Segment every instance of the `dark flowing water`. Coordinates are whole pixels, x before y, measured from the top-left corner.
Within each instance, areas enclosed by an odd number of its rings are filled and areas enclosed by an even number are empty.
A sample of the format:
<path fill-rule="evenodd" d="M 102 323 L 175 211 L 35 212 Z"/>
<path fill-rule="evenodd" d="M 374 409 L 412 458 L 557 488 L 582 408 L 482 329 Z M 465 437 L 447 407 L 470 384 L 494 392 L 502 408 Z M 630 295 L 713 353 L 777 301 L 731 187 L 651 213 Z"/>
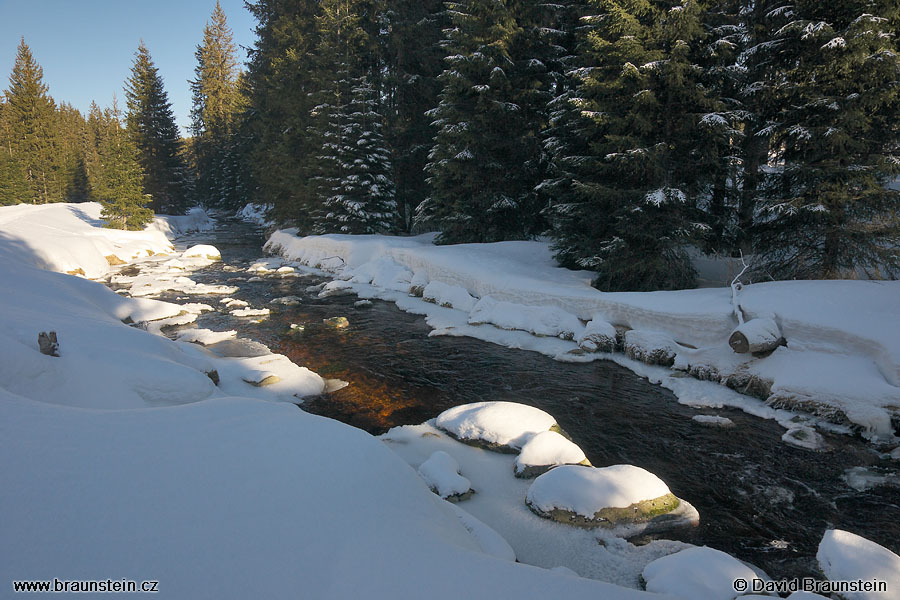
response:
<path fill-rule="evenodd" d="M 258 307 L 272 307 L 272 315 L 260 324 L 222 314 L 203 314 L 197 325 L 218 330 L 237 329 L 240 336 L 254 339 L 327 377 L 351 382 L 347 388 L 304 402 L 304 410 L 331 417 L 376 434 L 397 425 L 422 423 L 454 405 L 487 400 L 508 400 L 536 406 L 552 414 L 597 467 L 628 462 L 645 468 L 661 477 L 676 495 L 691 502 L 701 514 L 701 526 L 677 539 L 717 548 L 758 565 L 776 579 L 815 574 L 817 545 L 825 529 L 835 527 L 852 531 L 900 553 L 900 491 L 892 487 L 877 487 L 862 493 L 849 488 L 841 478 L 846 469 L 860 465 L 896 470 L 896 464 L 880 458 L 870 445 L 860 439 L 825 434 L 831 449 L 823 454 L 792 447 L 780 441 L 784 430 L 775 423 L 729 409 L 714 411 L 735 421 L 735 429 L 706 428 L 690 420 L 698 411 L 679 405 L 672 393 L 607 360 L 577 365 L 557 362 L 536 353 L 511 349 L 468 338 L 428 337 L 430 329 L 421 317 L 401 312 L 391 303 L 376 301 L 368 308 L 355 308 L 355 295 L 319 299 L 305 288 L 323 280 L 306 277 L 248 282 L 249 273 L 224 270 L 226 265 L 243 269 L 262 256 L 263 237 L 259 231 L 241 223 L 227 223 L 218 231 L 191 240 L 217 245 L 224 261 L 191 275 L 197 282 L 238 284 L 240 291 L 232 295 Z M 268 305 L 270 299 L 289 295 L 301 296 L 303 303 L 290 307 Z M 351 327 L 340 331 L 323 325 L 323 318 L 347 316 Z M 216 298 L 198 296 L 191 299 L 216 304 Z M 302 334 L 290 329 L 290 324 L 305 324 Z"/>

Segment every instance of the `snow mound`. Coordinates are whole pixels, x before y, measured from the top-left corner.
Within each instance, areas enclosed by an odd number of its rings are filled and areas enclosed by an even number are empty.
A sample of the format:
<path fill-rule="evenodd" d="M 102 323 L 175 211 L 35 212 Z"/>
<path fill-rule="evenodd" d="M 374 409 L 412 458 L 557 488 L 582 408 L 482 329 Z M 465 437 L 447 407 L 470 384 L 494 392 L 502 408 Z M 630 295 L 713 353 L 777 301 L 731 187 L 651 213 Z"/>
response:
<path fill-rule="evenodd" d="M 446 431 L 461 440 L 485 442 L 490 445 L 503 446 L 519 449 L 535 434 L 549 430 L 557 424 L 554 418 L 542 410 L 522 404 L 499 401 L 468 404 L 454 407 L 443 412 L 436 418 L 435 423 L 437 427 Z"/>
<path fill-rule="evenodd" d="M 383 257 L 374 259 L 346 272 L 352 282 L 370 284 L 381 288 L 403 292 L 409 291 L 413 274 L 407 269 L 389 258 Z"/>
<path fill-rule="evenodd" d="M 516 556 L 515 552 L 508 542 L 498 533 L 492 528 L 469 513 L 454 503 L 450 504 L 465 528 L 476 540 L 484 553 L 499 559 L 512 562 L 516 562 Z"/>
<path fill-rule="evenodd" d="M 666 593 L 686 599 L 695 600 L 732 600 L 739 594 L 734 588 L 734 581 L 739 578 L 749 582 L 758 577 L 754 570 L 737 559 L 723 552 L 707 547 L 693 547 L 658 559 L 648 564 L 644 569 L 642 575 L 647 591 L 659 593 Z"/>
<path fill-rule="evenodd" d="M 322 287 L 318 294 L 318 298 L 323 298 L 342 295 L 348 295 L 353 293 L 353 285 L 351 282 L 342 280 L 336 280 L 329 282 Z"/>
<path fill-rule="evenodd" d="M 533 472 L 538 469 L 542 471 L 558 465 L 586 463 L 587 459 L 583 451 L 578 446 L 555 431 L 544 431 L 535 435 L 523 445 L 520 453 L 517 457 L 515 463 L 515 471 L 518 476 L 525 476 L 529 471 Z"/>
<path fill-rule="evenodd" d="M 538 477 L 527 490 L 526 501 L 531 507 L 548 514 L 557 509 L 573 513 L 591 519 L 601 510 L 609 508 L 627 508 L 636 503 L 661 497 L 671 493 L 665 483 L 655 475 L 639 467 L 631 465 L 617 465 L 601 468 L 565 465 L 557 467 Z"/>
<path fill-rule="evenodd" d="M 449 285 L 440 281 L 431 281 L 423 288 L 423 299 L 427 301 L 442 306 L 452 308 L 466 312 L 471 312 L 476 305 L 476 299 L 472 297 L 466 289 L 459 286 Z"/>
<path fill-rule="evenodd" d="M 213 246 L 204 244 L 200 244 L 191 247 L 184 251 L 181 256 L 184 258 L 203 258 L 214 261 L 221 260 L 221 255 L 218 249 Z"/>
<path fill-rule="evenodd" d="M 817 560 L 822 571 L 830 581 L 877 581 L 884 582 L 891 597 L 900 589 L 900 557 L 884 547 L 858 535 L 842 530 L 835 529 L 826 531 L 819 546 Z M 840 594 L 847 600 L 882 600 L 887 597 L 884 593 L 874 592 L 848 592 Z"/>
<path fill-rule="evenodd" d="M 459 471 L 459 466 L 456 460 L 444 451 L 436 451 L 418 468 L 418 473 L 429 487 L 442 498 L 446 499 L 454 497 L 458 498 L 470 492 L 471 484 L 469 480 L 461 475 Z"/>
<path fill-rule="evenodd" d="M 199 207 L 193 207 L 184 215 L 159 215 L 155 217 L 151 227 L 159 230 L 164 233 L 167 237 L 173 237 L 192 232 L 207 231 L 213 229 L 215 225 L 215 221 L 209 216 L 203 208 Z"/>
<path fill-rule="evenodd" d="M 478 301 L 471 310 L 468 320 L 469 324 L 491 324 L 504 329 L 527 331 L 536 335 L 572 339 L 583 331 L 584 327 L 581 322 L 576 316 L 557 307 L 549 306 L 530 306 L 503 301 L 498 301 L 486 295 Z M 431 285 L 426 287 L 426 292 Z"/>

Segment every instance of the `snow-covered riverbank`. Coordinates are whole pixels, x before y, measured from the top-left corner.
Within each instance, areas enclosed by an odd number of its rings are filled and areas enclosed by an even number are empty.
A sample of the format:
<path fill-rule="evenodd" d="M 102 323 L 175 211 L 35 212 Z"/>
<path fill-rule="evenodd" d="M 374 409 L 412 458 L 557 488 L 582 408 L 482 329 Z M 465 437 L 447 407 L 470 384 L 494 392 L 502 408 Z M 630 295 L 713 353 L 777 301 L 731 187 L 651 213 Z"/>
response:
<path fill-rule="evenodd" d="M 568 598 L 712 598 L 723 590 L 707 588 L 700 596 L 663 582 L 652 585 L 672 595 L 655 595 L 574 575 L 569 569 L 634 588 L 649 561 L 685 546 L 663 541 L 638 547 L 617 539 L 601 547 L 589 533 L 547 521 L 520 528 L 516 522 L 531 518 L 518 491 L 528 485 L 512 477 L 512 456 L 490 455 L 435 436 L 426 425 L 399 430 L 383 442 L 349 426 L 301 412 L 289 403 L 295 393 L 318 393 L 325 384 L 318 375 L 269 355 L 246 358 L 218 356 L 200 345 L 159 336 L 165 324 L 188 322 L 203 308 L 117 294 L 96 282 L 54 270 L 105 276 L 115 262 L 136 260 L 141 273 L 114 277 L 135 295 L 167 289 L 194 289 L 190 271 L 210 262 L 211 249 L 178 253 L 162 233 L 206 225 L 201 215 L 162 219 L 144 233 L 101 229 L 97 204 L 0 207 L 0 445 L 0 515 L 2 586 L 20 580 L 154 580 L 165 598 L 309 597 L 314 598 L 496 598 L 560 596 Z M 538 531 L 541 537 L 515 541 L 525 559 L 541 566 L 510 562 L 496 535 L 462 508 L 453 507 L 434 494 L 416 472 L 421 455 L 438 447 L 453 453 L 483 494 L 475 504 L 486 518 L 495 512 L 510 538 Z M 854 551 L 855 538 L 830 545 L 826 559 L 845 577 L 879 573 L 842 557 Z M 37 335 L 44 330 L 58 333 L 59 357 L 40 353 Z M 194 330 L 182 337 L 208 343 L 233 341 L 229 333 Z M 871 552 L 889 567 L 900 559 L 877 545 Z M 450 320 L 458 310 L 426 304 Z M 203 288 L 215 303 L 227 288 Z M 502 508 L 503 495 L 508 493 L 517 511 Z M 699 577 L 706 568 L 702 560 L 692 566 Z M 259 385 L 272 374 L 281 379 L 272 385 Z M 517 332 L 534 340 L 566 342 Z M 491 474 L 505 470 L 505 480 Z"/>
<path fill-rule="evenodd" d="M 773 316 L 787 342 L 765 358 L 732 352 L 727 339 L 737 325 L 730 287 L 652 293 L 602 293 L 590 287 L 590 274 L 557 268 L 546 242 L 517 242 L 434 246 L 432 234 L 408 238 L 336 235 L 297 237 L 294 230 L 281 230 L 271 236 L 265 248 L 286 258 L 332 273 L 335 280 L 322 293 L 354 292 L 363 297 L 378 297 L 394 301 L 405 310 L 425 314 L 436 335 L 464 335 L 539 352 L 571 362 L 611 358 L 674 390 L 683 403 L 698 406 L 734 405 L 758 415 L 778 419 L 795 429 L 819 422 L 854 427 L 879 440 L 890 441 L 900 420 L 900 281 L 792 281 L 746 285 L 740 293 L 740 303 L 746 318 Z M 609 324 L 616 325 L 631 356 L 664 355 L 676 371 L 648 366 L 615 354 L 587 352 L 590 334 Z M 757 402 L 730 390 L 683 378 L 685 374 L 718 382 L 759 398 Z M 797 422 L 796 412 L 812 415 L 808 423 Z"/>

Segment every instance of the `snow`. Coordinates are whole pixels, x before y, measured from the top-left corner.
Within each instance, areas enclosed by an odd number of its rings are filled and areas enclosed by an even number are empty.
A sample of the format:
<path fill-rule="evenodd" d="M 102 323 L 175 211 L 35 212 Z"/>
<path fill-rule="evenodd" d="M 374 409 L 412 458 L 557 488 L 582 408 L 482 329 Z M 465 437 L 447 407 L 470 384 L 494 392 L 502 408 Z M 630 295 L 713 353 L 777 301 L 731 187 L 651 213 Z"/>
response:
<path fill-rule="evenodd" d="M 206 329 L 190 329 L 179 331 L 176 337 L 177 341 L 199 343 L 205 345 L 214 344 L 226 340 L 236 338 L 237 332 L 233 330 L 217 332 Z"/>
<path fill-rule="evenodd" d="M 735 580 L 740 579 L 750 582 L 758 577 L 755 571 L 745 564 L 725 553 L 708 547 L 693 547 L 661 558 L 647 565 L 642 574 L 648 592 L 668 593 L 686 600 L 733 600 L 738 594 L 734 587 Z"/>
<path fill-rule="evenodd" d="M 614 350 L 616 339 L 616 331 L 613 325 L 602 319 L 596 317 L 589 321 L 580 335 L 575 338 L 579 346 L 590 351 L 602 350 L 607 352 Z"/>
<path fill-rule="evenodd" d="M 425 462 L 420 465 L 417 472 L 431 489 L 442 498 L 447 498 L 453 496 L 460 496 L 470 491 L 471 482 L 460 474 L 458 463 L 447 453 L 439 450 L 434 452 Z"/>
<path fill-rule="evenodd" d="M 238 211 L 235 216 L 241 220 L 263 226 L 268 226 L 274 224 L 272 221 L 267 218 L 267 214 L 270 208 L 268 205 L 249 203 Z"/>
<path fill-rule="evenodd" d="M 587 460 L 585 454 L 578 446 L 555 431 L 544 431 L 534 435 L 522 446 L 520 454 L 516 458 L 515 464 L 516 472 L 521 474 L 528 467 L 552 466 L 581 463 Z"/>
<path fill-rule="evenodd" d="M 243 317 L 266 316 L 270 314 L 270 309 L 266 308 L 254 309 L 256 308 L 239 308 L 231 311 L 231 315 L 239 317 Z"/>
<path fill-rule="evenodd" d="M 202 245 L 196 245 L 186 250 L 182 253 L 182 257 L 187 258 L 206 258 L 209 260 L 221 260 L 221 255 L 218 249 L 213 246 L 201 244 Z"/>
<path fill-rule="evenodd" d="M 552 416 L 542 410 L 518 403 L 495 401 L 469 404 L 457 406 L 442 412 L 435 420 L 436 426 L 463 440 L 478 440 L 501 446 L 520 448 L 535 434 L 548 430 L 557 423 Z"/>
<path fill-rule="evenodd" d="M 543 512 L 549 513 L 555 509 L 561 509 L 592 519 L 596 513 L 605 508 L 625 508 L 644 500 L 654 499 L 671 493 L 665 483 L 655 475 L 635 465 L 617 465 L 601 468 L 567 465 L 557 467 L 538 477 L 529 488 L 526 498 L 528 503 Z"/>
<path fill-rule="evenodd" d="M 488 296 L 478 301 L 470 311 L 468 322 L 472 324 L 488 323 L 503 329 L 528 331 L 536 335 L 559 337 L 566 339 L 571 339 L 584 332 L 584 326 L 577 317 L 557 307 L 549 306 L 530 306 L 495 300 Z M 432 282 L 429 287 L 438 283 Z"/>
<path fill-rule="evenodd" d="M 782 435 L 782 440 L 791 445 L 810 450 L 824 450 L 826 446 L 824 439 L 821 435 L 812 428 L 808 426 L 801 425 L 791 428 Z"/>
<path fill-rule="evenodd" d="M 726 417 L 707 415 L 696 415 L 691 418 L 694 421 L 701 424 L 716 427 L 728 428 L 734 426 L 734 422 L 730 419 Z"/>
<path fill-rule="evenodd" d="M 423 294 L 423 299 L 445 307 L 454 308 L 467 312 L 473 312 L 476 305 L 476 299 L 471 296 L 463 287 L 459 286 L 449 285 L 439 281 L 431 281 L 424 287 Z"/>
<path fill-rule="evenodd" d="M 773 317 L 788 345 L 763 358 L 735 354 L 726 342 L 738 323 L 734 315 L 730 286 L 679 291 L 604 293 L 590 287 L 591 273 L 558 268 L 548 241 L 525 241 L 435 246 L 433 233 L 410 237 L 328 235 L 297 237 L 295 229 L 273 232 L 265 249 L 342 279 L 342 293 L 355 293 L 364 298 L 379 298 L 395 302 L 401 309 L 424 315 L 435 335 L 470 336 L 511 347 L 537 351 L 560 360 L 581 362 L 608 357 L 674 390 L 681 401 L 696 406 L 699 397 L 708 397 L 713 405 L 731 405 L 771 419 L 782 413 L 764 407 L 761 402 L 713 388 L 733 374 L 770 382 L 775 405 L 808 412 L 836 423 L 850 422 L 870 439 L 892 439 L 891 414 L 895 414 L 900 385 L 900 281 L 785 281 L 744 285 L 738 298 L 746 320 Z M 605 323 L 646 336 L 650 331 L 674 353 L 674 369 L 708 373 L 711 382 L 689 382 L 668 372 L 647 370 L 646 366 L 616 354 L 592 353 L 597 345 L 580 323 L 593 321 L 610 335 Z M 377 265 L 389 264 L 403 276 L 387 282 L 352 277 Z M 447 302 L 456 309 L 433 305 L 408 295 L 427 287 L 435 300 L 450 288 L 459 302 Z M 554 313 L 560 333 L 575 329 L 573 341 L 534 335 L 534 330 L 553 331 Z M 471 317 L 493 303 L 505 303 L 486 320 Z M 576 355 L 580 343 L 590 354 Z M 716 261 L 705 259 L 707 272 Z"/>
<path fill-rule="evenodd" d="M 324 389 L 322 378 L 278 355 L 223 358 L 196 344 L 174 341 L 122 323 L 176 317 L 184 310 L 180 305 L 119 295 L 96 282 L 34 267 L 35 262 L 89 272 L 94 258 L 116 243 L 143 257 L 156 246 L 155 235 L 124 236 L 120 245 L 113 230 L 87 231 L 66 205 L 0 208 L 0 277 L 7 283 L 0 297 L 0 473 L 0 507 L 5 554 L 0 562 L 0 579 L 157 579 L 165 595 L 187 598 L 284 597 L 298 592 L 313 598 L 386 598 L 427 596 L 440 600 L 478 595 L 507 598 L 559 595 L 568 598 L 627 600 L 649 597 L 642 592 L 511 561 L 515 554 L 482 520 L 439 499 L 398 455 L 364 432 L 275 401 Z M 61 357 L 44 356 L 37 351 L 37 332 L 58 331 Z M 655 544 L 652 551 L 621 546 L 620 556 L 639 555 L 638 565 L 673 548 L 671 544 Z M 140 263 L 162 274 L 170 269 L 151 256 Z M 259 388 L 244 381 L 271 375 L 279 380 Z M 593 540 L 577 547 L 589 552 L 610 554 Z M 497 455 L 511 481 L 512 457 Z M 212 342 L 213 333 L 196 332 L 193 338 Z M 214 386 L 208 374 L 217 370 L 221 384 Z M 52 222 L 62 226 L 62 231 L 40 226 Z"/>
<path fill-rule="evenodd" d="M 151 228 L 161 231 L 168 238 L 186 234 L 191 232 L 208 231 L 214 228 L 215 222 L 201 207 L 193 207 L 187 211 L 185 215 L 174 216 L 170 215 L 157 215 Z"/>
<path fill-rule="evenodd" d="M 825 532 L 817 553 L 817 560 L 822 571 L 830 581 L 876 581 L 885 582 L 890 596 L 900 589 L 900 556 L 877 544 L 860 536 L 843 530 L 833 529 Z M 887 597 L 883 592 L 842 592 L 841 596 L 847 600 L 875 600 Z"/>

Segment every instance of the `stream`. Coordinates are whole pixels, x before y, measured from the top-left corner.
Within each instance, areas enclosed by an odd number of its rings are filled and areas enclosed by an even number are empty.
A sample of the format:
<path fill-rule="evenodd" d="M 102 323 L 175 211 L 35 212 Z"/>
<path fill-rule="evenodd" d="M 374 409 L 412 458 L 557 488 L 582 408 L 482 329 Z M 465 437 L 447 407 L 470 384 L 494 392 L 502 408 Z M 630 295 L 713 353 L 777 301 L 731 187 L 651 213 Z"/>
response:
<path fill-rule="evenodd" d="M 815 551 L 826 528 L 847 529 L 900 553 L 900 489 L 883 485 L 857 492 L 842 478 L 850 467 L 867 467 L 897 473 L 897 462 L 881 457 L 870 444 L 858 438 L 824 433 L 830 449 L 822 453 L 793 447 L 781 441 L 784 429 L 773 421 L 759 419 L 736 410 L 698 411 L 679 404 L 672 393 L 607 360 L 580 364 L 561 363 L 534 352 L 511 349 L 469 338 L 428 337 L 430 329 L 422 317 L 403 312 L 391 303 L 375 300 L 370 307 L 356 307 L 357 296 L 319 297 L 305 288 L 326 280 L 318 277 L 268 278 L 250 283 L 246 267 L 262 256 L 263 234 L 257 227 L 236 221 L 220 221 L 220 228 L 181 239 L 178 246 L 211 243 L 221 251 L 223 260 L 189 275 L 194 281 L 240 286 L 233 297 L 248 301 L 253 308 L 271 307 L 272 314 L 260 323 L 219 312 L 202 314 L 195 325 L 215 330 L 237 329 L 239 336 L 257 340 L 325 377 L 350 382 L 346 388 L 304 401 L 303 408 L 379 435 L 394 426 L 421 423 L 456 405 L 487 400 L 507 400 L 533 405 L 553 415 L 596 467 L 630 462 L 662 477 L 673 493 L 695 505 L 701 516 L 700 527 L 668 537 L 717 548 L 763 568 L 773 579 L 812 576 L 816 573 Z M 690 419 L 695 415 L 712 413 L 730 418 L 736 425 L 730 429 L 704 427 Z M 203 302 L 219 307 L 218 297 L 168 292 L 159 298 L 179 302 Z M 341 330 L 322 325 L 323 318 L 346 316 L 351 326 Z M 292 295 L 303 298 L 298 306 L 272 306 L 270 299 Z M 305 324 L 303 332 L 291 331 L 290 324 Z"/>

